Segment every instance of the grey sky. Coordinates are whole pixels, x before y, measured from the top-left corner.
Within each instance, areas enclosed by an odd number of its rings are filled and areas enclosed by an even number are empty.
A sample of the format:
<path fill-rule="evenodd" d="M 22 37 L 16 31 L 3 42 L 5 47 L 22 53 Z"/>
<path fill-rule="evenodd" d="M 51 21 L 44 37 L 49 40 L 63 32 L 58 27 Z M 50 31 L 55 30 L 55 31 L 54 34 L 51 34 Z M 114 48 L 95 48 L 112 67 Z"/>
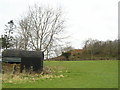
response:
<path fill-rule="evenodd" d="M 36 3 L 46 6 L 53 7 L 53 8 L 62 7 L 66 20 L 66 34 L 71 35 L 71 36 L 67 41 L 71 42 L 71 45 L 76 48 L 81 48 L 82 46 L 83 41 L 89 38 L 91 38 L 101 40 L 108 40 L 108 39 L 112 40 L 117 39 L 118 33 L 118 0 L 0 0 L 0 36 L 4 30 L 5 27 L 3 26 L 10 20 L 18 20 L 22 14 L 26 11 L 27 11 L 29 5 L 33 5 Z"/>

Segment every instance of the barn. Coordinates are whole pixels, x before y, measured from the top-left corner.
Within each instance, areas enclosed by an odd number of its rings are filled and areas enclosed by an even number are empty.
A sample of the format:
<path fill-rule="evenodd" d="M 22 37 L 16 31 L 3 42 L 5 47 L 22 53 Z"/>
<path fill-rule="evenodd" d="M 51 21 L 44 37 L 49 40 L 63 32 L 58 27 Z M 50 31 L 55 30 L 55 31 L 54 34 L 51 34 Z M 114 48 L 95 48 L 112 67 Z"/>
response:
<path fill-rule="evenodd" d="M 31 70 L 31 69 L 35 72 L 37 72 L 42 71 L 43 67 L 44 53 L 40 51 L 31 51 L 19 50 L 11 49 L 9 50 L 4 50 L 2 53 L 2 62 L 13 63 L 20 63 L 20 72 L 23 73 L 21 72 L 25 69 L 27 71 Z"/>

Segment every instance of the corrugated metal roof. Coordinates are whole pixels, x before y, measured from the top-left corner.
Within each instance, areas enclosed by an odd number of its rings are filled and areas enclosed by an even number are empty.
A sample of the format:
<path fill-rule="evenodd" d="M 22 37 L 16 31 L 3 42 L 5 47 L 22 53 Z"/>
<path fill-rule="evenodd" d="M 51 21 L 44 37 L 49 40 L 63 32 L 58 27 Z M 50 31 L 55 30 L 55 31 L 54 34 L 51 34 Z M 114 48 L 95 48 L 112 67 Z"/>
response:
<path fill-rule="evenodd" d="M 30 51 L 20 50 L 16 50 L 12 49 L 10 50 L 6 50 L 2 52 L 2 57 L 40 57 L 38 58 L 43 57 L 43 52 L 39 51 Z"/>

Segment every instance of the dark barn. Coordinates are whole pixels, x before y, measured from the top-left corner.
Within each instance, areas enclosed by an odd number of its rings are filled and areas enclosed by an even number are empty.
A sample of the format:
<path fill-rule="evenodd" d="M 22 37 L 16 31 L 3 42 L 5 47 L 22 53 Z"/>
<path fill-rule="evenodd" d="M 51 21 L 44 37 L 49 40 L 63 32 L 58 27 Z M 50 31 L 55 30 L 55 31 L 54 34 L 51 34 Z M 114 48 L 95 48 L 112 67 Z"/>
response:
<path fill-rule="evenodd" d="M 24 71 L 28 71 L 31 70 L 35 72 L 41 72 L 43 69 L 43 62 L 44 56 L 43 52 L 37 51 L 31 51 L 17 50 L 6 50 L 2 52 L 2 61 L 5 62 L 7 61 L 9 63 L 20 63 L 20 70 L 21 74 L 24 69 L 26 70 Z M 11 58 L 14 58 L 12 61 Z"/>

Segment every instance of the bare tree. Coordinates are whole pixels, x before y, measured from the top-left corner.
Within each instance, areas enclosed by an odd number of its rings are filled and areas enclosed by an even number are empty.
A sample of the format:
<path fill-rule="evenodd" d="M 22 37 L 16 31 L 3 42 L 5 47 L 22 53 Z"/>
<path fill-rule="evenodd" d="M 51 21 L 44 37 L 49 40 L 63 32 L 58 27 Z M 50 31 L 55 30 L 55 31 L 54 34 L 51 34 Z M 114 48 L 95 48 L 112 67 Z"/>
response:
<path fill-rule="evenodd" d="M 93 59 L 94 47 L 95 46 L 93 46 L 96 41 L 97 43 L 97 40 L 94 40 L 90 38 L 84 42 L 85 44 L 83 49 L 87 51 L 86 53 L 89 54 L 90 52 L 90 56 L 92 60 Z"/>
<path fill-rule="evenodd" d="M 73 45 L 70 44 L 70 42 L 65 42 L 65 44 L 57 45 L 55 46 L 54 51 L 56 57 L 60 56 L 60 54 L 61 56 L 63 52 L 67 52 L 73 50 L 75 48 L 71 46 Z"/>
<path fill-rule="evenodd" d="M 54 41 L 59 40 L 61 39 L 57 37 L 59 36 L 57 35 L 60 35 L 64 28 L 64 20 L 62 16 L 62 12 L 61 9 L 54 10 L 50 8 L 39 7 L 38 5 L 34 5 L 34 7 L 30 7 L 28 11 L 27 16 L 26 16 L 22 19 L 21 19 L 19 23 L 20 31 L 20 35 L 22 35 L 25 50 L 27 50 L 29 48 L 33 50 L 47 51 L 48 48 L 51 48 L 54 43 Z"/>
<path fill-rule="evenodd" d="M 65 45 L 66 46 L 63 46 L 61 50 L 63 51 L 61 52 L 67 52 L 74 49 L 74 46 L 73 48 L 70 42 L 66 42 Z"/>
<path fill-rule="evenodd" d="M 30 35 L 29 37 L 30 27 L 30 22 L 28 18 L 29 17 L 24 17 L 23 19 L 19 21 L 19 26 L 18 30 L 19 36 L 18 35 L 19 39 L 19 43 L 20 41 L 19 45 L 20 43 L 19 48 L 22 49 L 27 50 L 28 49 L 29 41 Z"/>

